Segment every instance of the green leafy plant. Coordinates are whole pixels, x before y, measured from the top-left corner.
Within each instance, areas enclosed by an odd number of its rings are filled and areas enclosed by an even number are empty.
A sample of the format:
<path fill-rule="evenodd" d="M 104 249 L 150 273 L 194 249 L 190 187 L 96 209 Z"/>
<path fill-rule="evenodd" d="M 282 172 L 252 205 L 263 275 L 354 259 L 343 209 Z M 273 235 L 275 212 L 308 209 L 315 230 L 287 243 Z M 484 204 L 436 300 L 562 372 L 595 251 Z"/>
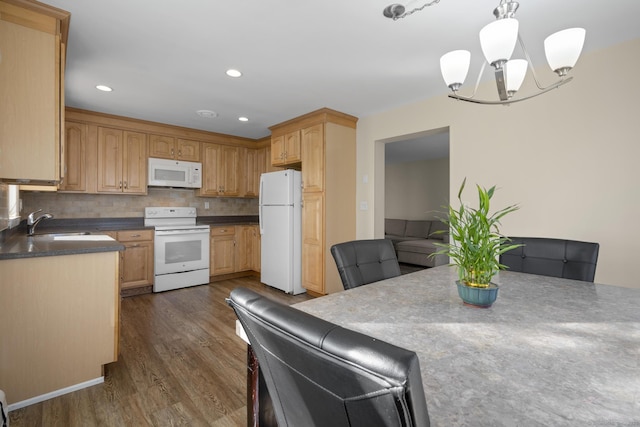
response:
<path fill-rule="evenodd" d="M 449 230 L 443 230 L 442 233 L 450 232 L 450 243 L 436 243 L 441 249 L 434 254 L 444 254 L 450 257 L 452 265 L 457 265 L 460 281 L 471 286 L 486 287 L 497 272 L 507 267 L 499 263 L 499 255 L 523 245 L 511 244 L 508 238 L 500 234 L 498 226 L 502 217 L 520 208 L 516 205 L 511 205 L 490 215 L 490 202 L 497 187 L 486 189 L 477 185 L 479 204 L 477 209 L 464 205 L 461 198 L 466 182 L 465 177 L 458 192 L 459 208 L 448 207 L 448 216 L 440 220 L 449 225 Z"/>

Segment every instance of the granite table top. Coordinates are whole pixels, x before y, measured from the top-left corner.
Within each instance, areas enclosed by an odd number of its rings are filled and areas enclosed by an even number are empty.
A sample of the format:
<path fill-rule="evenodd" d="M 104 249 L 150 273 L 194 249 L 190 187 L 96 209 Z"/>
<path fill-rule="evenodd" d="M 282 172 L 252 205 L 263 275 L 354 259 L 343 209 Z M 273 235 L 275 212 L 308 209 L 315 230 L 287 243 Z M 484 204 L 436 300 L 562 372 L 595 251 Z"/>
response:
<path fill-rule="evenodd" d="M 492 307 L 484 309 L 464 305 L 457 294 L 455 268 L 443 266 L 417 272 L 296 304 L 296 308 L 340 325 L 414 351 L 418 354 L 430 419 L 434 426 L 640 426 L 640 290 L 512 272 L 501 272 L 494 281 L 500 286 L 497 300 Z"/>

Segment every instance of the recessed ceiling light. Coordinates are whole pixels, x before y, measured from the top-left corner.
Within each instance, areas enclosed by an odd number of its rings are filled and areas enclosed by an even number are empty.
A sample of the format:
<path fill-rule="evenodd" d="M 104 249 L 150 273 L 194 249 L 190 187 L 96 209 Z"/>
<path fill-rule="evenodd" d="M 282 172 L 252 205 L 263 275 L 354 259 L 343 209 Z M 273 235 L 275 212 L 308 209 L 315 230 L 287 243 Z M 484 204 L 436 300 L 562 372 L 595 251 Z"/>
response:
<path fill-rule="evenodd" d="M 230 69 L 226 71 L 226 73 L 228 76 L 237 78 L 242 76 L 242 73 L 238 70 L 234 69 Z"/>
<path fill-rule="evenodd" d="M 249 120 L 248 118 L 243 116 L 244 117 L 239 117 L 238 120 L 244 122 L 250 121 Z"/>
<path fill-rule="evenodd" d="M 216 118 L 218 115 L 219 114 L 215 112 L 210 110 L 199 110 L 195 113 L 201 117 L 206 118 Z"/>
<path fill-rule="evenodd" d="M 113 89 L 111 87 L 104 85 L 97 85 L 96 88 L 97 89 L 101 91 L 107 92 L 111 92 Z"/>

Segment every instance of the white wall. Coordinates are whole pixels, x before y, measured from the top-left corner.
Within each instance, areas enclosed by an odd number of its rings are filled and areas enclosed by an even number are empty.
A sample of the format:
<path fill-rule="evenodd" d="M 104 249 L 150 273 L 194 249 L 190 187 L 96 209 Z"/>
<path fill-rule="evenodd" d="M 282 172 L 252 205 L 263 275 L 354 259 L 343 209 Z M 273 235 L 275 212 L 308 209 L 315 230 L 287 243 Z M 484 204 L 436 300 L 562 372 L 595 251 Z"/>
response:
<path fill-rule="evenodd" d="M 449 158 L 390 164 L 386 164 L 385 179 L 385 218 L 409 219 L 413 220 L 432 219 L 442 216 L 443 207 L 449 204 Z"/>
<path fill-rule="evenodd" d="M 466 176 L 469 184 L 500 187 L 494 198 L 496 208 L 519 202 L 522 209 L 503 220 L 502 233 L 509 235 L 554 237 L 597 242 L 601 245 L 595 282 L 640 288 L 635 267 L 640 250 L 640 121 L 638 114 L 640 83 L 636 70 L 640 69 L 640 38 L 607 49 L 583 55 L 573 72 L 574 81 L 557 90 L 509 107 L 476 105 L 452 100 L 443 95 L 414 104 L 360 119 L 358 124 L 357 203 L 367 201 L 371 209 L 357 212 L 357 238 L 382 237 L 384 220 L 384 186 L 383 141 L 397 136 L 446 127 L 450 128 L 450 200 L 455 201 L 459 185 Z M 547 84 L 553 81 L 547 70 L 541 68 L 537 73 Z M 467 191 L 466 200 L 474 198 L 473 191 Z M 368 183 L 363 182 L 363 175 L 369 175 Z"/>

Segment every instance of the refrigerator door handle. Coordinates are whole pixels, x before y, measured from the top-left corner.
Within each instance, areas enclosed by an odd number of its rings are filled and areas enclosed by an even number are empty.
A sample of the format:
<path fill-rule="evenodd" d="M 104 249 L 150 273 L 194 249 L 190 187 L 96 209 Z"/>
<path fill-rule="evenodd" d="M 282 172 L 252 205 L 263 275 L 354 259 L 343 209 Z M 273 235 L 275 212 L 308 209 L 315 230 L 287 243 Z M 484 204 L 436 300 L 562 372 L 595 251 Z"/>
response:
<path fill-rule="evenodd" d="M 262 235 L 264 234 L 263 221 L 263 206 L 261 205 L 259 205 L 259 231 L 260 235 Z"/>
<path fill-rule="evenodd" d="M 263 193 L 264 179 L 262 175 L 260 176 L 259 195 L 259 231 L 260 235 L 264 235 L 263 220 L 263 210 L 262 199 Z"/>

